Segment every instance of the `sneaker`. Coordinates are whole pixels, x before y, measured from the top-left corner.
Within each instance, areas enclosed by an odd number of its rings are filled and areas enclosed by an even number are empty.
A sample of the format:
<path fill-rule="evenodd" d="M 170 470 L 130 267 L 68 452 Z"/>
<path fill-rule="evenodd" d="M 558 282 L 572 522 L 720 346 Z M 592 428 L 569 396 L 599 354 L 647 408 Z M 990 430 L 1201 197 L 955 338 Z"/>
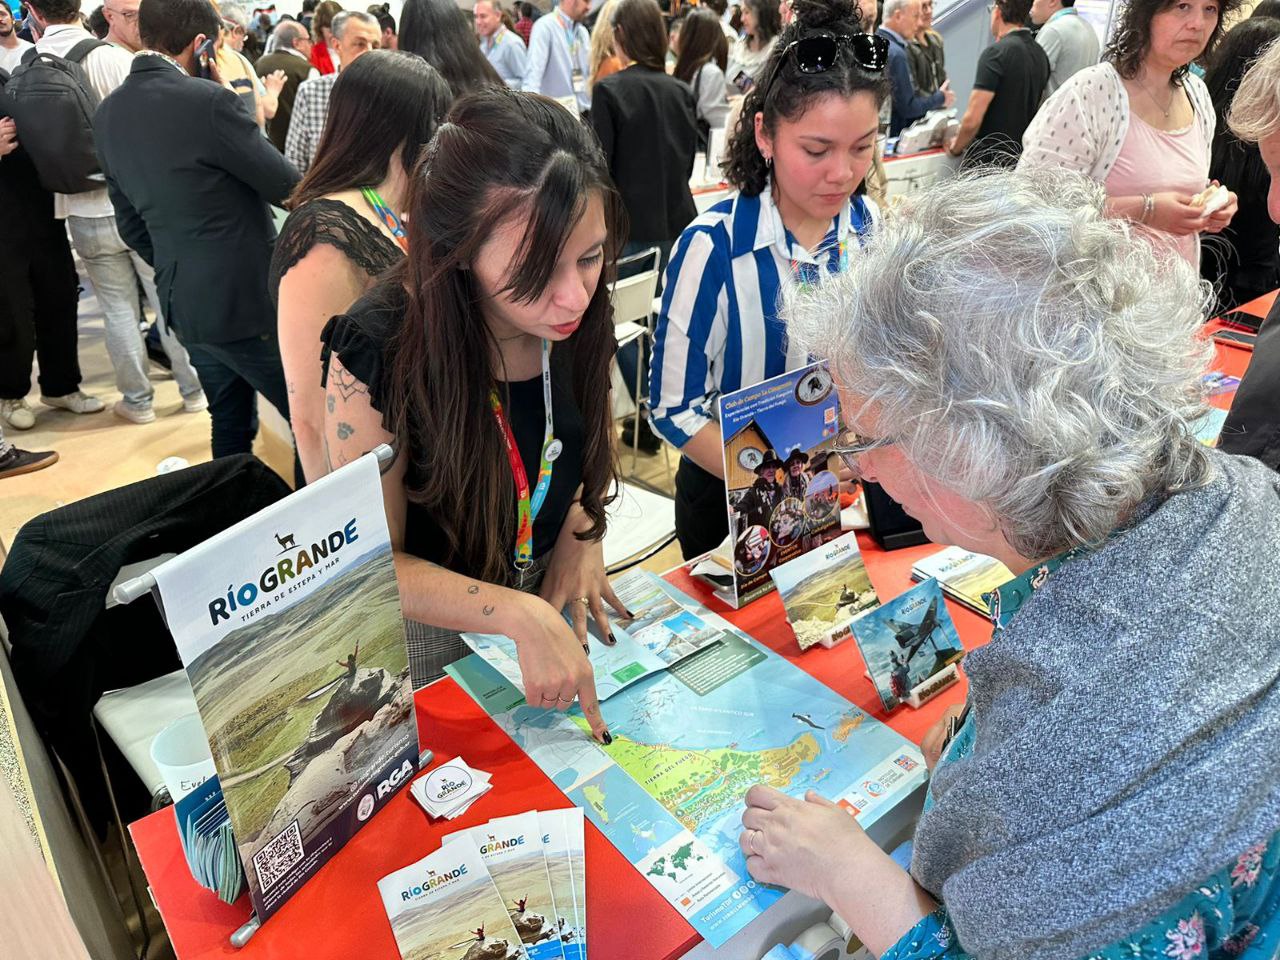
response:
<path fill-rule="evenodd" d="M 187 413 L 198 413 L 208 409 L 208 402 L 205 394 L 202 390 L 183 398 L 183 410 Z"/>
<path fill-rule="evenodd" d="M 35 423 L 34 413 L 24 398 L 0 400 L 0 415 L 6 424 L 18 430 L 24 430 L 31 429 Z"/>
<path fill-rule="evenodd" d="M 122 400 L 116 402 L 113 407 L 113 412 L 118 416 L 133 423 L 140 424 L 155 422 L 156 416 L 153 408 L 150 404 L 145 407 L 137 407 L 127 404 Z"/>
<path fill-rule="evenodd" d="M 88 414 L 100 412 L 104 409 L 104 404 L 99 398 L 88 395 L 82 391 L 78 390 L 62 396 L 52 397 L 41 395 L 40 400 L 44 405 L 67 410 L 79 414 Z"/>
<path fill-rule="evenodd" d="M 33 472 L 49 467 L 58 461 L 59 457 L 58 453 L 54 451 L 40 452 L 31 452 L 15 447 L 11 447 L 8 452 L 0 457 L 0 479 Z"/>

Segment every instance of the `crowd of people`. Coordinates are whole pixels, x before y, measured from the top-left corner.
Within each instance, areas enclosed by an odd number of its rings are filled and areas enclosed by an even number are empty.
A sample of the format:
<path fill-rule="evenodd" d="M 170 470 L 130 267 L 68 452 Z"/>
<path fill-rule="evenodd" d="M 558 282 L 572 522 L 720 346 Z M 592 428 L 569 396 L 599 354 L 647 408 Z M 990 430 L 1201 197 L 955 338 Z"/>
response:
<path fill-rule="evenodd" d="M 1280 666 L 1277 662 L 1280 428 L 1274 382 L 1280 347 L 1270 323 L 1217 452 L 1195 441 L 1207 354 L 1196 332 L 1208 315 L 1280 286 L 1275 222 L 1280 220 L 1280 20 L 1266 4 L 1233 26 L 1238 0 L 1129 0 L 1106 46 L 1070 0 L 994 0 L 971 94 L 945 147 L 972 171 L 893 206 L 875 185 L 885 143 L 955 98 L 929 0 L 742 0 L 665 10 L 656 0 L 562 0 L 551 10 L 479 0 L 470 16 L 449 0 L 406 0 L 400 13 L 306 0 L 298 18 L 207 0 L 110 0 L 84 23 L 77 0 L 26 0 L 19 18 L 0 2 L 0 321 L 0 421 L 27 430 L 33 356 L 43 405 L 92 416 L 105 405 L 80 389 L 76 257 L 99 299 L 124 422 L 155 420 L 150 361 L 163 357 L 189 411 L 209 410 L 215 457 L 250 451 L 261 393 L 289 419 L 296 443 L 295 484 L 310 482 L 387 442 L 396 453 L 381 477 L 416 686 L 467 652 L 460 632 L 504 633 L 515 639 L 528 703 L 562 710 L 579 703 L 597 740 L 611 742 L 588 661 L 589 621 L 612 644 L 607 608 L 629 617 L 608 583 L 601 546 L 615 475 L 610 284 L 656 247 L 662 294 L 651 347 L 617 361 L 649 366 L 645 431 L 678 449 L 675 526 L 686 557 L 718 547 L 728 530 L 717 397 L 825 357 L 845 405 L 844 478 L 879 481 L 933 539 L 999 557 L 1022 585 L 998 608 L 995 641 L 968 657 L 969 707 L 925 740 L 935 774 L 909 872 L 871 845 L 852 817 L 823 800 L 752 789 L 740 841 L 753 875 L 825 898 L 880 957 L 1273 957 L 1280 940 Z M 57 152 L 28 102 L 51 68 L 92 115 Z M 689 181 L 721 128 L 727 196 L 699 215 Z M 0 477 L 47 467 L 57 456 L 0 442 Z M 1228 188 L 1211 210 L 1202 199 L 1219 182 Z"/>

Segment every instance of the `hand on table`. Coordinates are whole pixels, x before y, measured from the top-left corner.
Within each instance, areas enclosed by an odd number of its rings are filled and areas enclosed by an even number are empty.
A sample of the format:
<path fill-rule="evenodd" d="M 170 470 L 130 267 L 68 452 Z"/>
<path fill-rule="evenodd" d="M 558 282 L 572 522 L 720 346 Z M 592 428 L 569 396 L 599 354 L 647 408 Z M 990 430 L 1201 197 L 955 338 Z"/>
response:
<path fill-rule="evenodd" d="M 558 537 L 539 595 L 556 611 L 569 607 L 574 632 L 583 648 L 587 648 L 589 636 L 587 626 L 588 613 L 596 623 L 607 644 L 615 643 L 604 607 L 605 600 L 623 617 L 630 617 L 609 584 L 603 558 L 603 543 L 599 541 L 584 541 L 576 538 L 574 531 L 589 527 L 584 511 L 575 503 L 571 509 Z"/>
<path fill-rule="evenodd" d="M 747 858 L 747 868 L 752 877 L 761 882 L 781 885 L 826 902 L 834 882 L 853 873 L 857 859 L 872 843 L 852 815 L 812 790 L 807 793 L 804 800 L 792 798 L 771 787 L 756 784 L 747 793 L 739 844 Z"/>
<path fill-rule="evenodd" d="M 11 118 L 2 118 L 0 122 L 0 157 L 5 156 L 17 149 L 18 145 L 16 122 Z"/>
<path fill-rule="evenodd" d="M 510 634 L 516 643 L 518 658 L 527 703 L 532 706 L 566 711 L 577 699 L 596 739 L 606 744 L 613 742 L 602 717 L 595 688 L 593 671 L 584 647 L 557 609 L 538 597 L 525 595 L 528 607 L 519 621 L 522 625 Z"/>

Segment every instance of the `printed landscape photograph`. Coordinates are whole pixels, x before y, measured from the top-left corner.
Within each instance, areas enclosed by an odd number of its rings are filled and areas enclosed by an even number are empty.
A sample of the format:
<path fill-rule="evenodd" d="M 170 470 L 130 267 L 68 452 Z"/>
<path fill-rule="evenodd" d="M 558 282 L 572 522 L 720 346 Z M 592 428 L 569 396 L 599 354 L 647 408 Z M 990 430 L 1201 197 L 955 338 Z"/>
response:
<path fill-rule="evenodd" d="M 262 611 L 244 626 L 232 631 L 188 664 L 188 672 L 215 759 L 246 873 L 260 896 L 282 879 L 302 858 L 309 841 L 342 814 L 399 755 L 416 756 L 417 742 L 399 597 L 390 547 L 386 543 L 347 562 L 323 584 L 291 604 Z"/>

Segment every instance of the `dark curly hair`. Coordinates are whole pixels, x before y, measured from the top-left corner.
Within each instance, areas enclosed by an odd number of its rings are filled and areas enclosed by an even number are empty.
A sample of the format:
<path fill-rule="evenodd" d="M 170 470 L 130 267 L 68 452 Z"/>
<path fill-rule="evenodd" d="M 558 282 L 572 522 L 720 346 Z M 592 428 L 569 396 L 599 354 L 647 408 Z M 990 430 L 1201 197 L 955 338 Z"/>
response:
<path fill-rule="evenodd" d="M 1112 63 L 1122 78 L 1132 79 L 1137 75 L 1150 49 L 1152 20 L 1155 15 L 1174 6 L 1180 0 L 1130 0 L 1123 9 L 1120 20 L 1103 54 L 1103 60 Z M 1201 54 L 1194 61 L 1203 65 L 1207 63 L 1224 33 L 1223 24 L 1241 5 L 1244 0 L 1218 0 L 1219 6 L 1217 22 Z M 1172 73 L 1172 80 L 1179 83 L 1187 73 L 1190 64 L 1183 64 Z"/>
<path fill-rule="evenodd" d="M 765 129 L 772 133 L 779 118 L 793 120 L 801 116 L 816 97 L 832 92 L 848 98 L 858 92 L 872 93 L 879 109 L 889 94 L 889 84 L 885 73 L 870 73 L 857 66 L 848 47 L 842 44 L 836 65 L 823 73 L 806 74 L 800 72 L 793 57 L 786 54 L 789 43 L 819 33 L 850 35 L 861 33 L 861 14 L 855 0 L 806 0 L 794 5 L 795 19 L 780 35 L 757 83 L 746 95 L 735 127 L 726 145 L 723 170 L 727 180 L 745 196 L 757 196 L 765 189 L 769 171 L 755 141 L 755 115 L 762 112 Z"/>

